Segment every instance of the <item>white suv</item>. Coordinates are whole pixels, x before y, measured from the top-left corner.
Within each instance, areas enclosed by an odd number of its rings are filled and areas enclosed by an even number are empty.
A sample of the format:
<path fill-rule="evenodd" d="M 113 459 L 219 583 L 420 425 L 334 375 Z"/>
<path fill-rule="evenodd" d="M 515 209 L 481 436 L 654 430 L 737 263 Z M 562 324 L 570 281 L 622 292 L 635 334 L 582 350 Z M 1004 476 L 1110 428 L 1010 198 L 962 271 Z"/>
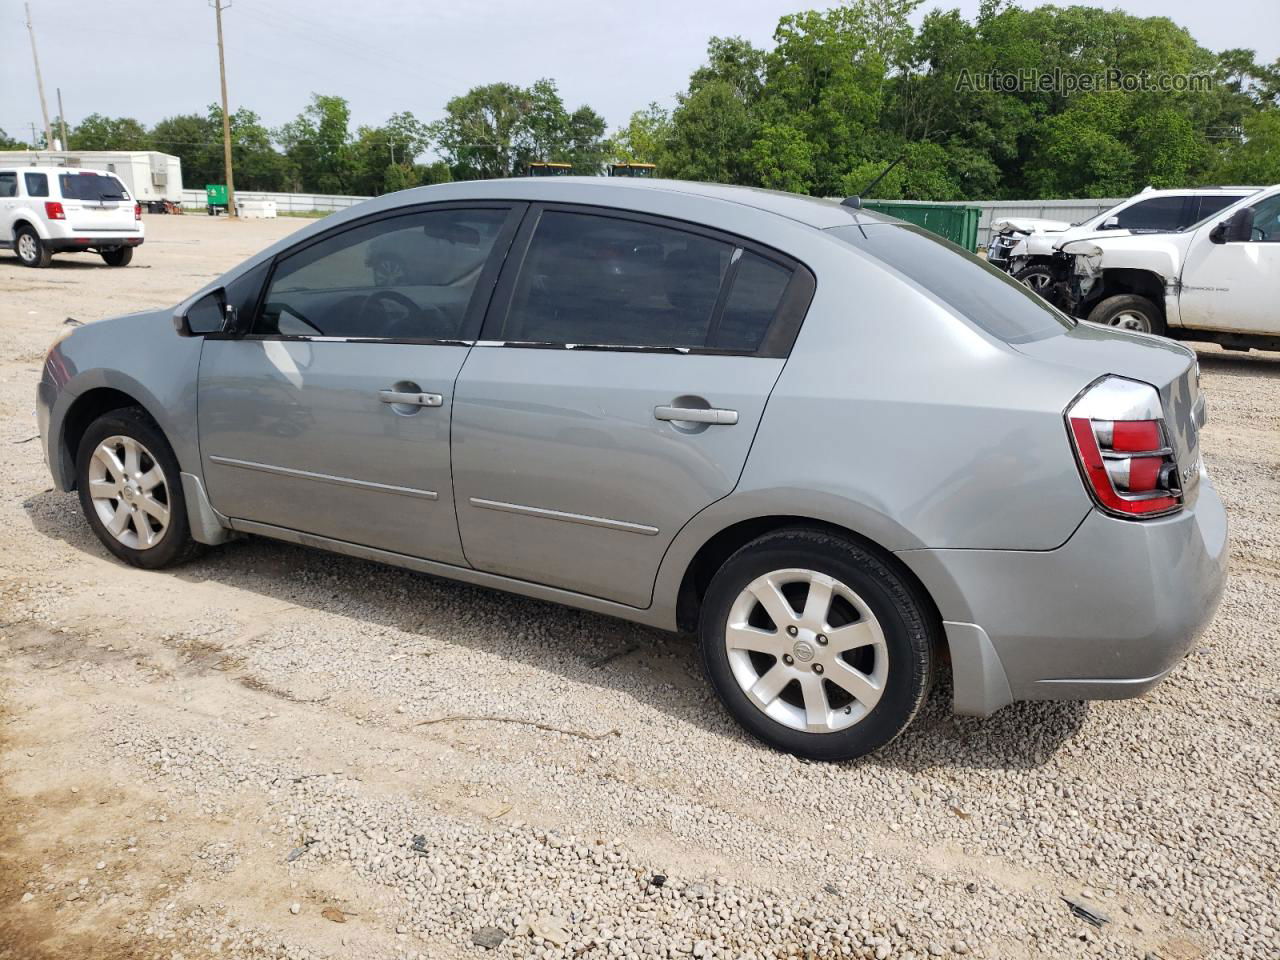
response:
<path fill-rule="evenodd" d="M 23 264 L 33 267 L 48 266 L 53 253 L 93 251 L 111 266 L 125 266 L 132 260 L 133 248 L 143 243 L 144 235 L 140 205 L 134 201 L 121 181 L 112 174 L 66 167 L 20 167 L 0 170 L 0 248 L 13 249 Z"/>

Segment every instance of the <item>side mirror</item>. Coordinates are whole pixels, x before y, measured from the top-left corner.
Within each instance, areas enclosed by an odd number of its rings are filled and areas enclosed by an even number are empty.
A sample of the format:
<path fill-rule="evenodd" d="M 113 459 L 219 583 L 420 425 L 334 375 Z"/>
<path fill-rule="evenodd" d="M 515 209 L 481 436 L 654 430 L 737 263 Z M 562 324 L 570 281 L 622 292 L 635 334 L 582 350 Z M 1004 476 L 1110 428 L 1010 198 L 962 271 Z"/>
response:
<path fill-rule="evenodd" d="M 220 288 L 210 292 L 197 300 L 184 310 L 180 309 L 174 314 L 173 321 L 175 329 L 180 336 L 188 337 L 203 336 L 215 334 L 238 334 L 238 310 L 232 305 L 226 303 L 224 290 Z"/>
<path fill-rule="evenodd" d="M 1111 216 L 1106 218 L 1100 226 L 1100 229 L 1114 229 L 1118 228 L 1119 224 L 1118 216 Z"/>
<path fill-rule="evenodd" d="M 1252 239 L 1253 227 L 1256 210 L 1251 207 L 1245 207 L 1236 211 L 1231 217 L 1215 226 L 1209 235 L 1210 241 L 1217 244 L 1222 244 L 1230 242 L 1247 242 Z"/>

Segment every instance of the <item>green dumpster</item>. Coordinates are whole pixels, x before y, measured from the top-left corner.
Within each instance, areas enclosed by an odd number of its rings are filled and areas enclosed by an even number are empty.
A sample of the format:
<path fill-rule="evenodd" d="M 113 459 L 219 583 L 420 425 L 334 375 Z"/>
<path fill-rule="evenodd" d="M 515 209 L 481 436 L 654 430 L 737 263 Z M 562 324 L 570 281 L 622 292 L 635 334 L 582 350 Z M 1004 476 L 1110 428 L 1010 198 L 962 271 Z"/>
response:
<path fill-rule="evenodd" d="M 946 238 L 970 251 L 976 251 L 981 208 L 971 206 L 927 203 L 863 200 L 861 204 L 863 208 L 888 215 L 920 226 Z"/>
<path fill-rule="evenodd" d="M 207 211 L 210 216 L 214 216 L 220 211 L 226 211 L 228 206 L 227 188 L 225 184 L 206 184 L 205 189 L 206 193 Z"/>

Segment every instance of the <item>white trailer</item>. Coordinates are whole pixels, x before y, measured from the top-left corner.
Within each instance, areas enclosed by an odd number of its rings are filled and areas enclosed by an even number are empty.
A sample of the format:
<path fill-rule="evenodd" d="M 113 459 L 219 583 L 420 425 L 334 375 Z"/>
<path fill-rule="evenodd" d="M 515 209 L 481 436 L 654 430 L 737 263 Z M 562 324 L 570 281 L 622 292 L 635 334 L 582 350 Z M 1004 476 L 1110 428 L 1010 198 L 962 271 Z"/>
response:
<path fill-rule="evenodd" d="M 150 212 L 166 212 L 168 204 L 180 209 L 183 191 L 181 165 L 178 157 L 164 153 L 143 151 L 0 151 L 0 163 L 18 165 L 75 167 L 113 173 L 122 181 L 132 196 Z"/>

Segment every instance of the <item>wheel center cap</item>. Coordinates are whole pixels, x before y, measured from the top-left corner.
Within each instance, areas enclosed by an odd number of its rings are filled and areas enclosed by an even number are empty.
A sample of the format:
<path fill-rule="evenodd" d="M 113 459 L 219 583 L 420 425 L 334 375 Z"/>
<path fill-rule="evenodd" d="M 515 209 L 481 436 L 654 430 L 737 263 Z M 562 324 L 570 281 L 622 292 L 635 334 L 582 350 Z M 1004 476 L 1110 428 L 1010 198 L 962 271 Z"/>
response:
<path fill-rule="evenodd" d="M 816 652 L 814 646 L 806 640 L 799 640 L 793 646 L 793 656 L 796 661 L 803 663 L 810 662 L 814 657 Z"/>

